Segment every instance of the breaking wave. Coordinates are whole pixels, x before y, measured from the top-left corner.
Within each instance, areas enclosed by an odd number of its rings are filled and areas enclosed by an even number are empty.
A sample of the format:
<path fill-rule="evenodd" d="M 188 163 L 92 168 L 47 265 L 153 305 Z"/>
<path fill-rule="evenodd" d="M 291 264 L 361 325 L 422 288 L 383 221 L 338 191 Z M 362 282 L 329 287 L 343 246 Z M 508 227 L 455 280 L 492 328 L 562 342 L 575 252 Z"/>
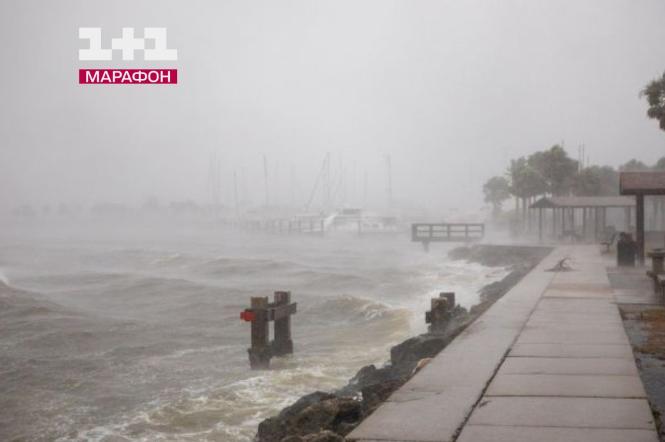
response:
<path fill-rule="evenodd" d="M 393 307 L 385 303 L 369 299 L 346 295 L 342 295 L 325 301 L 313 306 L 306 314 L 313 318 L 318 318 L 326 322 L 345 323 L 356 323 L 384 319 L 404 317 L 408 317 L 412 314 L 406 309 Z"/>

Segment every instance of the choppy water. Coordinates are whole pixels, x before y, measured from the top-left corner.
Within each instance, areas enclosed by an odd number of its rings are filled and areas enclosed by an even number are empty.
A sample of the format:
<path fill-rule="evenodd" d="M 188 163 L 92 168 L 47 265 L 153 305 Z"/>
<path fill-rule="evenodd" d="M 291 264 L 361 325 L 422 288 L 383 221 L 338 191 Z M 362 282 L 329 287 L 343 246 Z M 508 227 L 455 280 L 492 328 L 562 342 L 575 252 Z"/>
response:
<path fill-rule="evenodd" d="M 169 229 L 113 230 L 107 235 L 85 235 L 72 229 L 60 234 L 0 234 L 0 441 L 22 437 L 28 440 L 198 440 L 243 441 L 252 439 L 258 423 L 307 392 L 339 388 L 362 366 L 387 360 L 389 346 L 425 329 L 423 316 L 432 295 L 442 290 L 455 290 L 463 306 L 475 304 L 479 288 L 506 275 L 504 270 L 447 260 L 445 246 L 434 246 L 428 255 L 404 237 L 359 238 L 351 235 L 324 238 L 248 235 L 208 227 L 193 229 Z M 291 290 L 299 309 L 292 325 L 296 350 L 294 356 L 272 360 L 273 371 L 248 371 L 249 325 L 238 320 L 239 312 L 246 307 L 250 296 L 269 295 L 275 290 Z"/>

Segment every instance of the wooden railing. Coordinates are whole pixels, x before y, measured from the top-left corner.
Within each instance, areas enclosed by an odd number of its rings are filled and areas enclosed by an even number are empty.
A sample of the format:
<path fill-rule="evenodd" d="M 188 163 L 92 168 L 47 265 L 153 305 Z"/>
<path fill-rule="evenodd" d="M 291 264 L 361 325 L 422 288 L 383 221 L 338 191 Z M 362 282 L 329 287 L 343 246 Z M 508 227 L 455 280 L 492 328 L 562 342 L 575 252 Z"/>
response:
<path fill-rule="evenodd" d="M 299 218 L 291 219 L 283 218 L 261 219 L 248 219 L 236 221 L 234 226 L 251 231 L 261 231 L 274 233 L 295 234 L 306 234 L 325 235 L 325 223 L 323 219 L 311 217 L 312 218 Z"/>
<path fill-rule="evenodd" d="M 479 240 L 483 238 L 485 233 L 485 225 L 482 223 L 417 223 L 412 225 L 411 234 L 412 241 L 425 243 L 434 242 L 463 242 Z"/>

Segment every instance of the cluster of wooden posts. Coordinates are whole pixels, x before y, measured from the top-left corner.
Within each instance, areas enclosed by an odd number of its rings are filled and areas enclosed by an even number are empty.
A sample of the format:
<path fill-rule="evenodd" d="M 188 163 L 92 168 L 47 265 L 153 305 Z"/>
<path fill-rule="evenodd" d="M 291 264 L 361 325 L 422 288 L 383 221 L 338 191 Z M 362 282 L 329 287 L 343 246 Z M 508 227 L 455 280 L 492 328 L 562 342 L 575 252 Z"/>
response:
<path fill-rule="evenodd" d="M 293 353 L 293 343 L 291 335 L 291 315 L 296 313 L 297 305 L 291 302 L 291 293 L 287 291 L 276 291 L 274 295 L 274 302 L 270 303 L 267 297 L 251 297 L 251 307 L 240 313 L 240 319 L 251 323 L 251 346 L 248 350 L 251 369 L 269 369 L 270 359 L 274 356 L 281 356 Z M 274 324 L 274 340 L 270 342 L 269 324 L 272 320 Z"/>
<path fill-rule="evenodd" d="M 251 369 L 269 369 L 271 357 L 282 356 L 293 353 L 294 349 L 291 333 L 291 315 L 296 314 L 297 304 L 291 302 L 291 293 L 287 291 L 276 291 L 274 295 L 274 301 L 270 303 L 268 297 L 251 297 L 251 306 L 240 313 L 240 319 L 251 323 L 251 346 L 248 350 L 250 365 Z M 425 320 L 429 327 L 429 333 L 439 333 L 444 331 L 455 307 L 455 292 L 441 292 L 439 297 L 431 299 L 431 310 L 426 312 Z M 270 341 L 269 325 L 270 321 L 274 322 L 274 340 Z"/>

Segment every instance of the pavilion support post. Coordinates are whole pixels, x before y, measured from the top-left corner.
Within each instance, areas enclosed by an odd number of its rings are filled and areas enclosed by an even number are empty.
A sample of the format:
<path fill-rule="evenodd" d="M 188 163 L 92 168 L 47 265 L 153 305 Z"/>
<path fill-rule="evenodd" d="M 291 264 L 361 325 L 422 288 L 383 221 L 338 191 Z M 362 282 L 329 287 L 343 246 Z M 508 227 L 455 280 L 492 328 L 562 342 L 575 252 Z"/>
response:
<path fill-rule="evenodd" d="M 542 244 L 543 236 L 543 209 L 539 207 L 538 212 L 538 228 L 539 242 L 541 242 Z"/>
<path fill-rule="evenodd" d="M 601 208 L 597 207 L 594 212 L 594 235 L 596 240 L 600 240 L 601 239 L 602 231 L 600 223 L 601 221 Z"/>
<path fill-rule="evenodd" d="M 557 217 L 556 208 L 552 208 L 552 237 L 554 238 L 556 237 L 557 225 Z"/>
<path fill-rule="evenodd" d="M 601 210 L 601 219 L 600 223 L 601 231 L 603 231 L 604 232 L 607 226 L 607 220 L 606 222 L 607 216 L 607 208 L 605 207 L 604 206 Z"/>
<path fill-rule="evenodd" d="M 562 238 L 564 234 L 566 229 L 566 219 L 565 215 L 566 209 L 564 208 L 560 208 L 559 211 L 560 211 L 561 221 L 561 228 Z"/>
<path fill-rule="evenodd" d="M 582 237 L 583 241 L 586 241 L 587 237 L 587 208 L 585 207 L 583 208 L 582 209 Z"/>
<path fill-rule="evenodd" d="M 644 233 L 644 194 L 636 194 L 636 236 L 638 261 L 642 266 L 644 263 L 645 242 Z"/>

